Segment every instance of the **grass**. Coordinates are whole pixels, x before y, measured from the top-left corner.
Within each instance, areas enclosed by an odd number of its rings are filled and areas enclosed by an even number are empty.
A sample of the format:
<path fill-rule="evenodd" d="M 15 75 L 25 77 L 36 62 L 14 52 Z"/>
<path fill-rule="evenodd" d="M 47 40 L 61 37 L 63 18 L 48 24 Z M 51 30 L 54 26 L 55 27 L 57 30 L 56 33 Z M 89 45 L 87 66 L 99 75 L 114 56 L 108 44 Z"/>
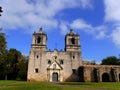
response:
<path fill-rule="evenodd" d="M 101 82 L 97 83 L 89 82 L 85 83 L 87 82 L 70 82 L 60 83 L 56 83 L 40 82 L 33 82 L 17 81 L 0 81 L 0 90 L 120 90 L 120 82 Z"/>

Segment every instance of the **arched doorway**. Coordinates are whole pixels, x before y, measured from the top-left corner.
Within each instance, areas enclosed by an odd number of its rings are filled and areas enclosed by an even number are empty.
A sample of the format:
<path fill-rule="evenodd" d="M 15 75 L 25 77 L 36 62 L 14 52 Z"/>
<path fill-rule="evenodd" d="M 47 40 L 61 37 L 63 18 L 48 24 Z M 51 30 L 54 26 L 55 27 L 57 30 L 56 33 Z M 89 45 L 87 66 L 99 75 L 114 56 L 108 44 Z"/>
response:
<path fill-rule="evenodd" d="M 102 82 L 110 82 L 109 74 L 107 73 L 103 73 L 102 78 Z"/>
<path fill-rule="evenodd" d="M 52 81 L 54 82 L 58 82 L 58 73 L 54 72 L 52 75 Z"/>

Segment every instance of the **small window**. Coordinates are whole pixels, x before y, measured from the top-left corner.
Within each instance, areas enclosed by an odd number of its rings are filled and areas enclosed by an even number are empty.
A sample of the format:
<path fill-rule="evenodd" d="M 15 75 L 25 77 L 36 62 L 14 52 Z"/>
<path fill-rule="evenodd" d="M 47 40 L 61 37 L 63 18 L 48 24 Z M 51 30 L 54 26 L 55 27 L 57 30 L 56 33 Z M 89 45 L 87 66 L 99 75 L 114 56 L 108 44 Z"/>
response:
<path fill-rule="evenodd" d="M 37 39 L 37 43 L 41 43 L 41 38 L 39 36 Z"/>
<path fill-rule="evenodd" d="M 57 59 L 57 56 L 55 56 L 55 59 Z"/>
<path fill-rule="evenodd" d="M 64 64 L 63 60 L 60 60 L 60 64 Z"/>
<path fill-rule="evenodd" d="M 35 73 L 38 73 L 38 68 L 35 68 Z"/>
<path fill-rule="evenodd" d="M 75 59 L 75 56 L 73 54 L 73 59 Z"/>
<path fill-rule="evenodd" d="M 52 61 L 48 60 L 48 64 L 51 64 L 51 62 Z"/>
<path fill-rule="evenodd" d="M 38 54 L 37 56 L 37 60 L 39 58 Z"/>
<path fill-rule="evenodd" d="M 75 44 L 75 39 L 73 37 L 71 40 L 71 44 Z"/>
<path fill-rule="evenodd" d="M 76 75 L 76 69 L 72 69 L 74 75 L 75 73 Z"/>

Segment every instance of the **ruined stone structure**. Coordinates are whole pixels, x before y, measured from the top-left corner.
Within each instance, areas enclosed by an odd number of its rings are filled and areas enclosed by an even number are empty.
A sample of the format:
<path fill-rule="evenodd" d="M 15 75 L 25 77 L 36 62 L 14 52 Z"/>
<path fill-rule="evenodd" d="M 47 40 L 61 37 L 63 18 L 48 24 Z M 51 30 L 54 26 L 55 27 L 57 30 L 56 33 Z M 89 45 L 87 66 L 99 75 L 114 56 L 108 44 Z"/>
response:
<path fill-rule="evenodd" d="M 74 32 L 72 29 L 65 37 L 65 50 L 63 51 L 58 51 L 56 48 L 54 51 L 50 51 L 46 49 L 47 45 L 47 34 L 41 30 L 43 29 L 41 27 L 38 33 L 33 33 L 32 39 L 32 43 L 29 58 L 28 69 L 28 73 L 27 77 L 28 81 L 44 81 L 55 82 L 74 81 L 83 81 L 88 82 L 93 81 L 97 82 L 102 81 L 120 81 L 120 66 L 112 66 L 94 65 L 84 65 L 84 62 L 82 66 L 82 59 L 80 43 L 80 38 L 78 34 L 74 33 Z"/>
<path fill-rule="evenodd" d="M 79 73 L 80 81 L 89 82 L 120 82 L 120 66 L 114 65 L 83 65 L 79 67 Z"/>

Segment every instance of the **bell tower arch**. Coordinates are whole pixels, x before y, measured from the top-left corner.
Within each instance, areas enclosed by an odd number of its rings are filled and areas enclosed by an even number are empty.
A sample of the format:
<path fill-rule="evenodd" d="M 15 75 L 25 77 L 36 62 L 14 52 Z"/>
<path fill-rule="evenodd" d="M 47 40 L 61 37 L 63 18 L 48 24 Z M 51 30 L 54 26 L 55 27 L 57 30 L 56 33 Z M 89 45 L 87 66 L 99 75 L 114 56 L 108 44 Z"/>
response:
<path fill-rule="evenodd" d="M 80 38 L 78 34 L 75 34 L 73 30 L 71 28 L 70 33 L 68 33 L 65 37 L 65 51 L 68 52 L 72 52 L 72 51 L 76 52 L 80 52 Z"/>
<path fill-rule="evenodd" d="M 36 32 L 33 33 L 32 42 L 32 46 L 31 44 L 32 48 L 36 48 L 43 51 L 47 51 L 46 50 L 47 43 L 46 45 L 47 41 L 47 37 L 46 33 L 42 31 L 42 28 L 40 28 L 39 32 L 36 33 Z"/>

